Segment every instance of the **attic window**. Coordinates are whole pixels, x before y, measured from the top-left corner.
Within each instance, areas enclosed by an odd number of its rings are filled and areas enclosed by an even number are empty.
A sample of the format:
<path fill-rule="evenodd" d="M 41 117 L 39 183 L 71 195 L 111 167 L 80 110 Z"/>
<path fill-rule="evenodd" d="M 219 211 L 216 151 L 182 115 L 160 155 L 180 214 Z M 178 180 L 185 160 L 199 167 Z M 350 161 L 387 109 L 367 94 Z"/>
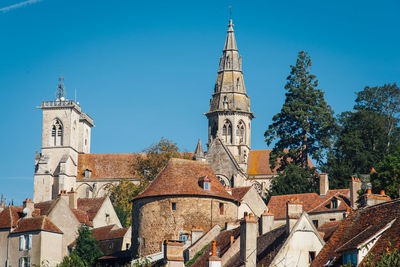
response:
<path fill-rule="evenodd" d="M 331 202 L 330 208 L 333 209 L 337 209 L 338 207 L 338 203 L 337 199 L 332 199 Z"/>
<path fill-rule="evenodd" d="M 85 178 L 89 179 L 91 175 L 91 170 L 87 169 L 86 168 L 84 174 Z"/>
<path fill-rule="evenodd" d="M 208 176 L 202 176 L 204 177 L 200 177 L 199 182 L 200 187 L 201 187 L 205 190 L 209 191 L 211 187 L 210 178 L 209 180 Z"/>

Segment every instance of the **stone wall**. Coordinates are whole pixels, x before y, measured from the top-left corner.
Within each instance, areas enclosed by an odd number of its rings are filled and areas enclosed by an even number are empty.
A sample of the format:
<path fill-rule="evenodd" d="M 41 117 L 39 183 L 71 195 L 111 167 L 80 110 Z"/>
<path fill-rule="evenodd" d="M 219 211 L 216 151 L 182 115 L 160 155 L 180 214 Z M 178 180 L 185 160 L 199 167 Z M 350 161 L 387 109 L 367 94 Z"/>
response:
<path fill-rule="evenodd" d="M 162 242 L 165 239 L 179 240 L 180 234 L 185 233 L 189 234 L 193 226 L 202 228 L 205 232 L 210 230 L 213 226 L 217 224 L 223 227 L 226 222 L 236 220 L 237 216 L 237 205 L 231 201 L 224 200 L 211 197 L 198 197 L 194 196 L 178 197 L 159 197 L 139 199 L 133 202 L 132 217 L 132 246 L 134 255 L 148 255 L 160 251 Z M 224 205 L 223 214 L 220 214 L 220 205 Z M 176 210 L 172 210 L 172 205 L 176 206 Z"/>

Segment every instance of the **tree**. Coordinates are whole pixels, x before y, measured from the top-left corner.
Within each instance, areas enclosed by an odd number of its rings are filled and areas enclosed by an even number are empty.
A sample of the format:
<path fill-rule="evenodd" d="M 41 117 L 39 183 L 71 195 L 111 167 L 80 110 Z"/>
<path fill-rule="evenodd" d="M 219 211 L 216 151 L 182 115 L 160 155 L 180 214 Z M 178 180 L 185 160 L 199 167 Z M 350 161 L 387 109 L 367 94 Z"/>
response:
<path fill-rule="evenodd" d="M 300 51 L 295 66 L 291 66 L 291 72 L 287 79 L 287 83 L 284 88 L 287 90 L 285 102 L 280 112 L 273 117 L 273 122 L 268 128 L 264 135 L 267 145 L 271 145 L 275 140 L 276 142 L 271 153 L 271 165 L 274 167 L 279 159 L 280 165 L 279 171 L 283 171 L 290 162 L 305 169 L 308 165 L 308 156 L 310 156 L 320 163 L 324 157 L 326 150 L 331 146 L 332 138 L 336 126 L 334 116 L 331 108 L 324 99 L 324 93 L 319 89 L 317 89 L 318 83 L 316 76 L 310 73 L 311 64 L 311 60 L 305 51 Z"/>
<path fill-rule="evenodd" d="M 376 172 L 372 174 L 370 178 L 374 192 L 379 193 L 381 189 L 386 191 L 384 192 L 392 198 L 392 199 L 399 198 L 400 174 L 400 149 L 394 153 L 387 155 L 382 162 L 379 163 L 376 168 Z"/>
<path fill-rule="evenodd" d="M 72 253 L 69 255 L 64 257 L 62 262 L 58 265 L 56 266 L 59 267 L 86 267 L 85 264 L 80 258 L 80 257 L 76 255 L 78 254 Z"/>
<path fill-rule="evenodd" d="M 315 169 L 307 167 L 304 168 L 291 163 L 289 163 L 284 171 L 280 172 L 278 176 L 272 180 L 271 185 L 271 189 L 267 193 L 268 197 L 275 195 L 294 194 L 303 193 L 318 192 L 319 178 Z"/>
<path fill-rule="evenodd" d="M 84 266 L 94 266 L 96 259 L 103 255 L 101 251 L 98 246 L 97 241 L 92 235 L 92 231 L 90 230 L 88 226 L 84 225 L 79 228 L 78 233 L 78 237 L 76 241 L 76 245 L 72 253 L 76 255 L 84 264 Z M 77 259 L 72 259 L 75 260 Z"/>

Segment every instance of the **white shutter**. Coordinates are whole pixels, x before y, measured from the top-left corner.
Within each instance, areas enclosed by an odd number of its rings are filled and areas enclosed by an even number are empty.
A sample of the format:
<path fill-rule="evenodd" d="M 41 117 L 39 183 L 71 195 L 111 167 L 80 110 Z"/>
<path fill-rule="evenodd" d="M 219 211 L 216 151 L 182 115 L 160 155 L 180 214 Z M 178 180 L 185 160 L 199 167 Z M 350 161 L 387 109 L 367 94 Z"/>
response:
<path fill-rule="evenodd" d="M 22 235 L 20 236 L 19 237 L 19 250 L 24 250 L 25 248 L 25 240 L 23 235 Z"/>
<path fill-rule="evenodd" d="M 19 261 L 19 267 L 23 267 L 23 258 L 20 258 Z"/>
<path fill-rule="evenodd" d="M 31 266 L 30 263 L 30 257 L 27 257 L 25 258 L 26 262 L 25 266 L 31 267 L 29 266 Z"/>
<path fill-rule="evenodd" d="M 28 250 L 32 249 L 32 234 L 29 234 L 28 237 Z"/>

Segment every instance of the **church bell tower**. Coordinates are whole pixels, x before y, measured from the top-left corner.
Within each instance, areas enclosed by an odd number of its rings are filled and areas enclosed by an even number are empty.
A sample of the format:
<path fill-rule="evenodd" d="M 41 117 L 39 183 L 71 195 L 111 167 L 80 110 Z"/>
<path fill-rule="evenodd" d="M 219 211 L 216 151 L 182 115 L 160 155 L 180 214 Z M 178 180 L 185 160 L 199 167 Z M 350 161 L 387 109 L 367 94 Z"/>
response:
<path fill-rule="evenodd" d="M 250 101 L 247 94 L 243 77 L 242 64 L 242 60 L 238 52 L 231 18 L 229 21 L 227 35 L 222 56 L 220 59 L 217 78 L 210 103 L 209 111 L 205 114 L 208 119 L 208 139 L 209 145 L 214 141 L 216 137 L 219 137 L 230 151 L 240 165 L 247 168 L 247 162 L 250 148 L 251 138 L 251 120 L 255 117 L 250 110 Z"/>

